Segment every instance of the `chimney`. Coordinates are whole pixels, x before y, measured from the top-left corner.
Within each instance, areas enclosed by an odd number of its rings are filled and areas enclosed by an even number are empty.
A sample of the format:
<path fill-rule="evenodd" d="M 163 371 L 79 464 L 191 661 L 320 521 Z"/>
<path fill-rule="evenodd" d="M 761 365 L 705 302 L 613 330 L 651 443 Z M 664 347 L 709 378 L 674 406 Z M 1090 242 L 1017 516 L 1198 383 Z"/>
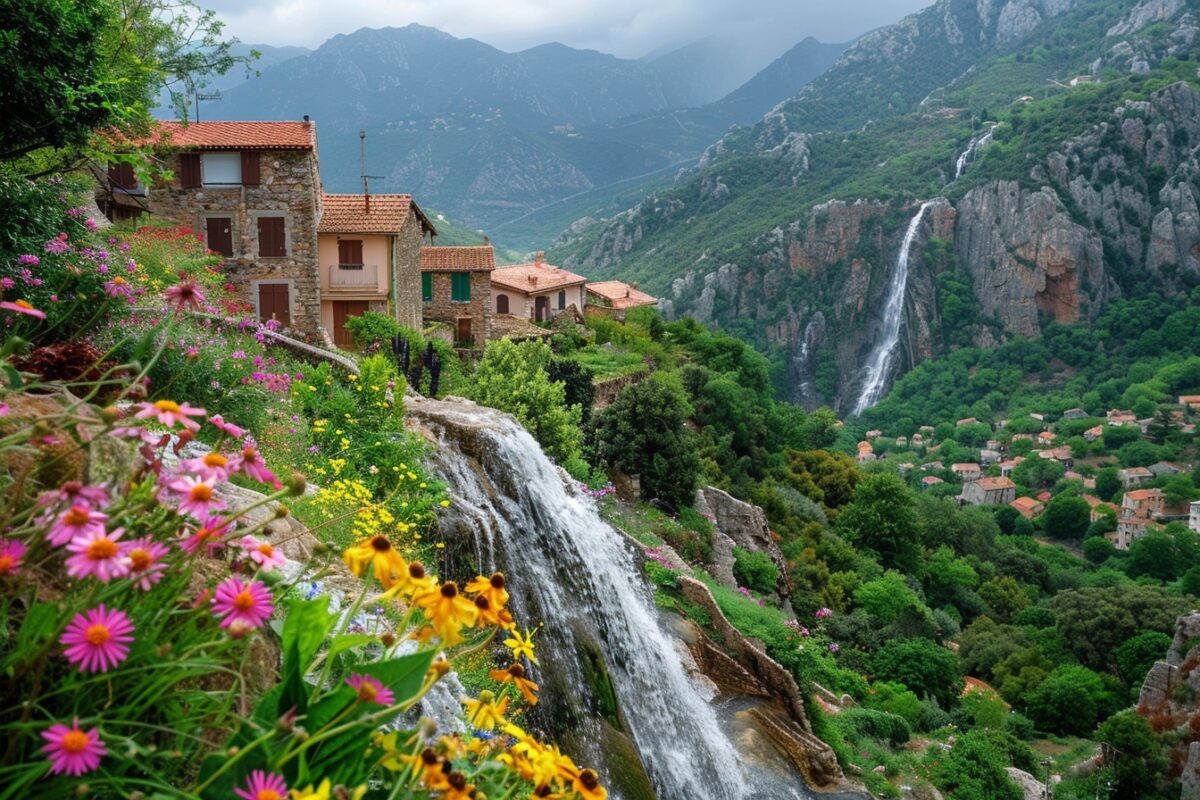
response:
<path fill-rule="evenodd" d="M 485 235 L 483 237 L 483 245 L 485 246 L 489 246 L 491 245 L 490 238 L 489 236 Z"/>
<path fill-rule="evenodd" d="M 303 117 L 303 122 L 306 124 L 310 124 L 310 116 L 306 114 Z"/>
<path fill-rule="evenodd" d="M 536 267 L 541 267 L 543 264 L 544 255 L 543 251 L 536 251 L 534 263 Z"/>
<path fill-rule="evenodd" d="M 529 275 L 528 278 L 530 284 L 536 286 L 538 281 L 537 275 Z"/>

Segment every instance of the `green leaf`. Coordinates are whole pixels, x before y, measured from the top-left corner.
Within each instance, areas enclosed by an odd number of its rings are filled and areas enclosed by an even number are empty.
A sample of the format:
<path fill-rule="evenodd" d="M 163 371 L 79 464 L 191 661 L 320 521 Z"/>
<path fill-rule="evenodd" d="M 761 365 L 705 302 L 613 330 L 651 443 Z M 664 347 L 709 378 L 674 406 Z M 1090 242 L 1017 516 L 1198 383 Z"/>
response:
<path fill-rule="evenodd" d="M 282 632 L 283 658 L 284 662 L 282 680 L 283 689 L 278 708 L 280 715 L 295 707 L 297 713 L 305 713 L 308 693 L 304 678 L 318 650 L 328 635 L 334 620 L 328 609 L 329 597 L 320 597 L 310 601 L 294 600 L 289 603 Z"/>
<path fill-rule="evenodd" d="M 29 609 L 17 635 L 15 648 L 4 663 L 5 670 L 20 663 L 29 662 L 37 658 L 58 633 L 61 625 L 60 612 L 54 604 L 35 602 Z"/>
<path fill-rule="evenodd" d="M 330 644 L 326 656 L 327 659 L 332 659 L 338 654 L 346 650 L 366 644 L 373 641 L 377 638 L 366 634 L 350 634 L 335 637 Z"/>
<path fill-rule="evenodd" d="M 415 653 L 390 660 L 361 665 L 358 669 L 361 673 L 374 677 L 393 691 L 397 703 L 402 703 L 414 697 L 420 689 L 435 655 L 435 651 L 430 650 Z"/>

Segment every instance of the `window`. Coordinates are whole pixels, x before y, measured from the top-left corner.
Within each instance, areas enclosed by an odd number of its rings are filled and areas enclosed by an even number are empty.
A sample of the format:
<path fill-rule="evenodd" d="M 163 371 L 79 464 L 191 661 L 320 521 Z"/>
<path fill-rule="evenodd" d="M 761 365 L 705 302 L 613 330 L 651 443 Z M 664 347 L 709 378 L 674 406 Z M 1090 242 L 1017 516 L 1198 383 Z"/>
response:
<path fill-rule="evenodd" d="M 133 165 L 129 163 L 113 163 L 108 166 L 108 173 L 110 185 L 112 189 L 131 190 L 138 188 L 138 183 L 134 171 Z"/>
<path fill-rule="evenodd" d="M 565 309 L 566 305 L 566 294 L 565 290 L 560 290 L 558 294 L 558 308 L 560 311 Z"/>
<path fill-rule="evenodd" d="M 209 186 L 232 185 L 237 186 L 242 184 L 242 160 L 239 152 L 216 152 L 214 153 L 203 153 L 201 157 L 203 181 L 204 185 Z"/>
<path fill-rule="evenodd" d="M 283 257 L 287 255 L 286 243 L 285 218 L 281 217 L 258 217 L 257 221 L 259 240 L 259 257 Z"/>
<path fill-rule="evenodd" d="M 451 298 L 453 302 L 469 302 L 471 298 L 471 293 L 470 288 L 471 277 L 470 273 L 461 272 L 451 274 Z"/>
<path fill-rule="evenodd" d="M 355 240 L 343 239 L 338 241 L 338 248 L 339 266 L 343 269 L 361 269 L 363 266 L 363 244 L 362 240 Z"/>
<path fill-rule="evenodd" d="M 496 312 L 500 314 L 510 314 L 510 308 L 509 297 L 504 294 L 499 294 L 496 299 Z"/>
<path fill-rule="evenodd" d="M 421 276 L 422 280 L 422 300 L 426 302 L 431 302 L 433 298 L 432 281 L 433 274 L 428 272 L 423 272 Z"/>

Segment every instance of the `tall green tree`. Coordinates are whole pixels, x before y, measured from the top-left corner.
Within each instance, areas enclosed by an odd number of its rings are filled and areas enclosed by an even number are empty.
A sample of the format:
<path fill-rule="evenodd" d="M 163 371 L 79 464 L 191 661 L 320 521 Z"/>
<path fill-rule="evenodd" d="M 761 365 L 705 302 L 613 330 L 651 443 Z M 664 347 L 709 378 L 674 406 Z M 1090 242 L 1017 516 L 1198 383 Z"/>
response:
<path fill-rule="evenodd" d="M 1095 733 L 1104 748 L 1106 763 L 1112 766 L 1114 782 L 1113 800 L 1135 800 L 1155 796 L 1155 792 L 1167 771 L 1168 760 L 1163 751 L 1161 742 L 1146 719 L 1131 710 L 1109 717 Z"/>
<path fill-rule="evenodd" d="M 908 573 L 918 572 L 920 557 L 920 531 L 914 510 L 914 500 L 911 492 L 898 476 L 889 471 L 867 474 L 856 486 L 853 501 L 842 510 L 837 519 L 837 530 L 851 542 L 877 556 L 885 567 L 896 568 Z"/>
<path fill-rule="evenodd" d="M 1049 536 L 1058 539 L 1082 539 L 1090 523 L 1090 506 L 1082 497 L 1065 494 L 1061 494 L 1052 498 L 1047 504 L 1041 519 L 1042 527 Z"/>

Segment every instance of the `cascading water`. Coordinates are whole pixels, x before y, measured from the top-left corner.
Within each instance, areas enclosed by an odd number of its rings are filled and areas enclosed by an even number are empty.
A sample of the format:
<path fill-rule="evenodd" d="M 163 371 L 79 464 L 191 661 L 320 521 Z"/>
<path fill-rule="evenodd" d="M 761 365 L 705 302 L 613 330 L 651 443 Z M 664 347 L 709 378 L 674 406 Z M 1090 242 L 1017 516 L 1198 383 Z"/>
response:
<path fill-rule="evenodd" d="M 968 165 L 975 158 L 975 153 L 989 142 L 995 130 L 994 125 L 986 131 L 970 141 L 967 148 L 957 157 L 954 179 L 956 181 L 963 175 Z"/>
<path fill-rule="evenodd" d="M 543 691 L 537 714 L 552 713 L 571 734 L 572 754 L 581 765 L 594 766 L 619 799 L 621 771 L 630 769 L 629 759 L 613 752 L 609 718 L 615 714 L 630 733 L 642 765 L 660 800 L 716 800 L 813 798 L 796 775 L 749 768 L 724 732 L 715 713 L 686 673 L 673 639 L 660 628 L 651 597 L 622 536 L 601 520 L 591 499 L 565 486 L 562 473 L 548 460 L 532 437 L 510 416 L 472 403 L 407 399 L 408 413 L 439 439 L 431 460 L 451 485 L 458 515 L 448 523 L 456 534 L 473 536 L 481 570 L 504 569 L 515 612 L 523 623 L 546 622 L 538 635 Z M 598 708 L 592 687 L 608 678 L 619 710 Z"/>
<path fill-rule="evenodd" d="M 906 294 L 910 253 L 925 214 L 933 202 L 925 202 L 910 222 L 902 242 L 892 275 L 884 305 L 883 323 L 879 340 L 869 357 L 866 367 L 863 388 L 854 406 L 852 413 L 857 416 L 879 400 L 886 387 L 895 351 L 899 342 L 904 314 L 904 302 Z"/>

